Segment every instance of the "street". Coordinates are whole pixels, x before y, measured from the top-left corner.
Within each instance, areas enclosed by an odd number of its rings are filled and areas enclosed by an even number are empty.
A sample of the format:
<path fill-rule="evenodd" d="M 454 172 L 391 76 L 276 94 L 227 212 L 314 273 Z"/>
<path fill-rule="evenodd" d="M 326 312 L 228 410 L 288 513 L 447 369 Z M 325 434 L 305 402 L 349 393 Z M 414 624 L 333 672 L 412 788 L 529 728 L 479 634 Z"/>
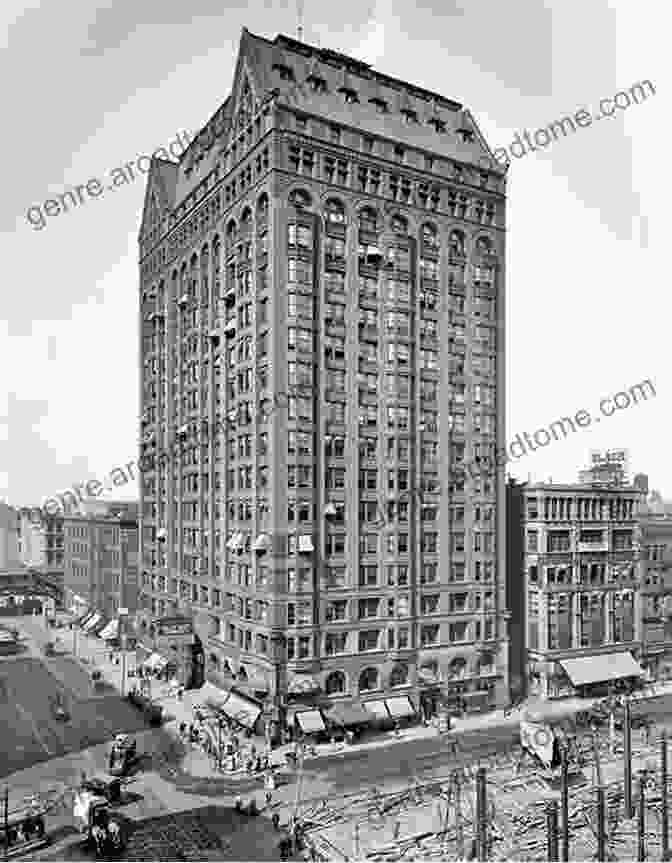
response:
<path fill-rule="evenodd" d="M 89 776 L 106 771 L 111 735 L 124 730 L 134 734 L 142 757 L 140 767 L 125 789 L 124 798 L 117 811 L 129 837 L 124 859 L 243 860 L 278 860 L 278 834 L 272 827 L 269 814 L 276 810 L 285 824 L 297 801 L 297 774 L 287 771 L 272 799 L 274 808 L 255 818 L 236 814 L 232 806 L 238 792 L 247 800 L 254 796 L 260 808 L 265 807 L 260 779 L 249 777 L 240 782 L 225 776 L 215 779 L 191 777 L 179 768 L 180 752 L 172 727 L 147 728 L 134 710 L 111 687 L 97 692 L 91 682 L 89 669 L 71 654 L 46 659 L 40 647 L 60 633 L 62 643 L 68 644 L 69 631 L 47 630 L 40 619 L 23 618 L 12 621 L 25 638 L 24 654 L 0 661 L 0 717 L 7 742 L 0 755 L 0 769 L 10 788 L 10 805 L 19 805 L 25 796 L 37 790 L 61 801 L 49 813 L 46 826 L 53 840 L 51 846 L 32 856 L 41 860 L 82 859 L 88 857 L 73 830 L 71 789 L 78 785 L 83 771 Z M 302 806 L 323 799 L 336 806 L 375 787 L 387 793 L 407 788 L 416 779 L 446 778 L 457 765 L 469 766 L 507 752 L 518 742 L 518 726 L 514 719 L 507 726 L 493 720 L 493 725 L 459 732 L 457 753 L 440 736 L 413 738 L 414 730 L 402 731 L 402 739 L 383 746 L 347 750 L 305 761 L 299 798 Z M 646 705 L 647 712 L 655 713 L 658 725 L 668 724 L 672 715 L 672 695 Z M 68 723 L 54 719 L 50 700 L 59 692 L 73 716 Z M 106 653 L 103 643 L 91 638 L 80 649 L 90 658 Z"/>

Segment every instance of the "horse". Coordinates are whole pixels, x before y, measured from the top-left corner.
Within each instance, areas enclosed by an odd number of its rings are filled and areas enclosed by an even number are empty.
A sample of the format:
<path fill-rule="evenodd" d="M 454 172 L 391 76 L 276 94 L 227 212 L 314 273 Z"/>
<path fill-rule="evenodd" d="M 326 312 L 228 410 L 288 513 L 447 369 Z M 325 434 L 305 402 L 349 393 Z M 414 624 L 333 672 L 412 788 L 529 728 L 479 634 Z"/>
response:
<path fill-rule="evenodd" d="M 98 825 L 94 825 L 91 829 L 91 837 L 94 843 L 97 856 L 103 856 L 105 849 L 107 838 L 107 834 L 104 828 Z"/>
<path fill-rule="evenodd" d="M 108 832 L 110 843 L 115 850 L 120 851 L 123 845 L 123 839 L 120 825 L 115 821 L 110 821 L 108 825 Z"/>

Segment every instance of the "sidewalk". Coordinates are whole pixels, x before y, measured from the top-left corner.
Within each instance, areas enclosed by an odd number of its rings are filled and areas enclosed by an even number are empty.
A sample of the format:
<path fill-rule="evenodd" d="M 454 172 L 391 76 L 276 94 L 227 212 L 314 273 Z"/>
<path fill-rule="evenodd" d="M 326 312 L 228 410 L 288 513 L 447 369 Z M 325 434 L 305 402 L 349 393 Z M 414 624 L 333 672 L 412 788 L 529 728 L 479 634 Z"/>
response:
<path fill-rule="evenodd" d="M 484 714 L 452 719 L 449 735 L 505 727 L 516 727 L 525 716 L 534 721 L 545 721 L 561 717 L 570 717 L 602 699 L 570 697 L 562 700 L 544 701 L 538 698 L 529 700 L 510 712 L 500 709 Z M 436 726 L 419 724 L 402 729 L 398 735 L 393 731 L 381 732 L 349 745 L 344 743 L 318 743 L 314 745 L 315 755 L 306 755 L 304 764 L 318 768 L 320 760 L 340 755 L 344 757 L 358 752 L 395 746 L 422 739 L 438 739 L 440 735 Z M 195 720 L 194 707 L 203 704 L 204 696 L 200 690 L 186 690 L 182 699 L 178 699 L 167 684 L 151 680 L 151 697 L 163 706 L 166 721 L 163 726 L 175 739 L 179 738 L 179 726 L 183 721 L 188 726 Z M 220 771 L 213 763 L 213 759 L 198 746 L 187 743 L 185 756 L 181 765 L 182 770 L 195 778 L 237 781 L 248 783 L 254 778 L 261 782 L 262 776 L 252 777 L 242 768 L 234 772 Z M 99 668 L 107 681 L 120 692 L 122 672 L 121 664 L 117 665 L 109 661 L 110 649 L 97 638 L 85 635 L 79 631 L 77 637 L 79 658 L 84 657 L 89 660 L 88 668 Z M 284 768 L 286 764 L 285 756 L 294 749 L 293 744 L 285 744 L 273 750 L 271 762 L 276 768 Z M 133 685 L 136 679 L 128 675 L 128 670 L 135 670 L 135 653 L 128 650 L 126 662 L 126 693 Z M 639 695 L 637 699 L 672 693 L 672 682 L 665 684 L 656 684 L 655 690 Z M 243 749 L 253 743 L 258 752 L 263 752 L 266 744 L 263 737 L 255 735 L 243 741 Z M 58 630 L 62 644 L 68 648 L 72 646 L 72 631 Z"/>

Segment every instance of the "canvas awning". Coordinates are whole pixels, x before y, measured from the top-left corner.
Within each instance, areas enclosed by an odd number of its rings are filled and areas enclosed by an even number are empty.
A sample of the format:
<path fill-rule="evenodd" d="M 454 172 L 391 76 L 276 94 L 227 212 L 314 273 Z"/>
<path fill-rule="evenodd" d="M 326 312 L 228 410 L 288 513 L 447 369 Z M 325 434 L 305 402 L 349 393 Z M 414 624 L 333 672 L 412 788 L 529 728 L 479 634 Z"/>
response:
<path fill-rule="evenodd" d="M 320 732 L 326 730 L 325 723 L 319 710 L 309 710 L 296 713 L 295 718 L 303 732 L 308 734 Z"/>
<path fill-rule="evenodd" d="M 257 537 L 253 545 L 253 550 L 256 552 L 263 552 L 268 550 L 271 544 L 271 540 L 268 534 L 262 533 L 257 536 Z"/>
<path fill-rule="evenodd" d="M 373 700 L 371 701 L 364 702 L 365 709 L 371 713 L 377 718 L 382 719 L 389 719 L 389 713 L 384 700 Z"/>
<path fill-rule="evenodd" d="M 248 728 L 253 728 L 262 710 L 260 706 L 243 698 L 236 693 L 230 691 L 229 696 L 220 709 L 228 716 L 242 725 Z"/>
<path fill-rule="evenodd" d="M 305 694 L 311 694 L 320 691 L 320 684 L 318 679 L 309 674 L 303 674 L 297 673 L 290 676 L 288 683 L 288 694 L 296 695 Z"/>
<path fill-rule="evenodd" d="M 311 536 L 301 535 L 299 538 L 298 552 L 302 553 L 314 552 L 314 548 Z"/>
<path fill-rule="evenodd" d="M 101 615 L 95 612 L 83 625 L 83 629 L 88 632 L 90 630 L 100 621 Z"/>
<path fill-rule="evenodd" d="M 414 716 L 416 712 L 408 696 L 400 696 L 386 699 L 386 703 L 390 716 L 395 719 L 398 718 L 405 718 Z"/>
<path fill-rule="evenodd" d="M 612 681 L 628 677 L 640 676 L 644 673 L 642 669 L 629 652 L 622 652 L 598 656 L 590 656 L 572 659 L 562 660 L 559 663 L 569 677 L 574 687 L 591 683 Z"/>
<path fill-rule="evenodd" d="M 344 727 L 351 727 L 357 725 L 361 725 L 370 722 L 376 718 L 372 713 L 363 706 L 357 705 L 335 704 L 326 714 L 327 719 L 337 725 Z"/>
<path fill-rule="evenodd" d="M 117 618 L 112 620 L 103 628 L 98 636 L 104 640 L 116 640 L 119 636 L 119 619 Z"/>
<path fill-rule="evenodd" d="M 147 659 L 143 664 L 143 666 L 152 670 L 161 670 L 167 666 L 167 660 L 163 658 L 159 653 L 153 652 Z"/>
<path fill-rule="evenodd" d="M 241 532 L 237 532 L 230 538 L 226 544 L 227 548 L 234 550 L 238 550 L 241 546 L 243 542 L 244 538 L 243 534 Z"/>

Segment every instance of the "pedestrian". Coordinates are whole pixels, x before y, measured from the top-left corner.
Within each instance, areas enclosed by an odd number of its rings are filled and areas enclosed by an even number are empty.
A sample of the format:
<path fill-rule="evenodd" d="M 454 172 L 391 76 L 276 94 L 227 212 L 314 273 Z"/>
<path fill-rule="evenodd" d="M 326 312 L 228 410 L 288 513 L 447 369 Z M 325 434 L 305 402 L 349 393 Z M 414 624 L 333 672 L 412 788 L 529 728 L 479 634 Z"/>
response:
<path fill-rule="evenodd" d="M 278 831 L 280 826 L 280 816 L 279 812 L 274 812 L 271 818 L 272 823 L 275 830 Z"/>
<path fill-rule="evenodd" d="M 265 793 L 266 806 L 270 808 L 273 795 L 273 792 L 269 789 L 267 789 Z"/>
<path fill-rule="evenodd" d="M 185 721 L 181 721 L 179 728 L 180 737 L 183 741 L 186 735 L 187 725 Z"/>

